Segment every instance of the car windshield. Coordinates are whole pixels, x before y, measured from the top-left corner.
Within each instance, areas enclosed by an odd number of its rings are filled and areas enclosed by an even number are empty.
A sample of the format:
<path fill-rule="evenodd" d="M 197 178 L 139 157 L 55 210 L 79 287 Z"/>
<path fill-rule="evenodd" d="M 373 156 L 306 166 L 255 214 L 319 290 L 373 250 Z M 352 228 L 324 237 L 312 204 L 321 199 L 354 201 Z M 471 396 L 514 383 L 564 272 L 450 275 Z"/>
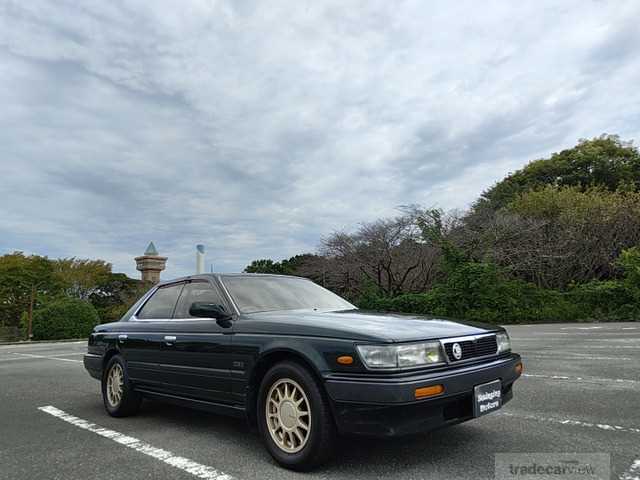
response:
<path fill-rule="evenodd" d="M 353 305 L 326 289 L 306 279 L 300 278 L 269 276 L 236 276 L 223 277 L 223 281 L 241 313 L 251 313 L 271 311 L 308 309 L 331 311 L 354 309 Z"/>

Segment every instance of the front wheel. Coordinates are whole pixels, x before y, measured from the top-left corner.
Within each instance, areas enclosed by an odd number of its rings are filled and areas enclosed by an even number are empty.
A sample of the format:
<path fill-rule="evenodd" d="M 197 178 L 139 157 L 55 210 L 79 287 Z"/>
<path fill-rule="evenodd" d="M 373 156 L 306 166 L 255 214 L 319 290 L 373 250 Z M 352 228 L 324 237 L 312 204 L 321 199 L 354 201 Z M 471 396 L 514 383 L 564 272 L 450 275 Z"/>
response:
<path fill-rule="evenodd" d="M 258 407 L 258 423 L 260 434 L 269 452 L 280 465 L 294 470 L 305 471 L 310 470 L 324 462 L 331 456 L 335 435 L 335 429 L 328 403 L 317 382 L 307 369 L 294 362 L 282 362 L 271 368 L 264 377 L 260 387 Z"/>
<path fill-rule="evenodd" d="M 102 395 L 105 408 L 110 415 L 116 417 L 122 417 L 135 414 L 139 409 L 142 399 L 141 395 L 133 389 L 127 375 L 125 362 L 120 355 L 115 355 L 109 361 L 103 372 L 102 383 Z"/>

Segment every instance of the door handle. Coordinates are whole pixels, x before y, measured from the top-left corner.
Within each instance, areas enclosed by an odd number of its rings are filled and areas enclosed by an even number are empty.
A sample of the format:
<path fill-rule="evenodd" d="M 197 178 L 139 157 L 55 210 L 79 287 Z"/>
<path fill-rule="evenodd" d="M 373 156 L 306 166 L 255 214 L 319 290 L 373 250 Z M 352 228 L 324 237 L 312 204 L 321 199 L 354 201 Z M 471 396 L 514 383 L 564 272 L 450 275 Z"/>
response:
<path fill-rule="evenodd" d="M 164 336 L 165 343 L 168 345 L 172 345 L 175 340 L 176 340 L 176 336 Z"/>
<path fill-rule="evenodd" d="M 119 340 L 122 341 L 126 340 L 129 337 L 125 334 L 120 334 L 118 337 Z"/>

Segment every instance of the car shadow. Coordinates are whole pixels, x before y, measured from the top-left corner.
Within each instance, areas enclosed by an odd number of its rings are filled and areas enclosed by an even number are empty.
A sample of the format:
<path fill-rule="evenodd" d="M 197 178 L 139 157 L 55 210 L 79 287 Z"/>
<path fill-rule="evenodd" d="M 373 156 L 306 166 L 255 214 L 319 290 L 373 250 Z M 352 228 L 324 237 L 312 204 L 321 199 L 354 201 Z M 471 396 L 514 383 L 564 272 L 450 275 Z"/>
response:
<path fill-rule="evenodd" d="M 399 471 L 416 469 L 424 475 L 427 470 L 437 470 L 443 467 L 454 458 L 463 458 L 471 446 L 483 441 L 486 432 L 470 424 L 463 424 L 449 427 L 445 430 L 439 430 L 426 433 L 395 438 L 378 439 L 374 438 L 343 437 L 339 439 L 336 459 L 327 468 L 326 473 L 339 472 L 341 477 L 352 476 L 360 476 L 363 472 L 362 465 L 366 466 L 366 471 L 374 470 L 378 475 L 397 475 Z M 486 468 L 493 467 L 492 458 L 487 458 Z"/>
<path fill-rule="evenodd" d="M 423 434 L 387 439 L 360 437 L 338 437 L 336 445 L 336 453 L 332 462 L 314 472 L 323 476 L 336 473 L 340 478 L 349 477 L 360 477 L 367 471 L 374 470 L 378 475 L 397 474 L 399 470 L 411 470 L 426 467 L 431 470 L 444 466 L 452 458 L 463 458 L 472 445 L 476 445 L 484 441 L 487 432 L 481 428 L 468 423 L 449 427 L 445 430 L 434 431 Z M 277 467 L 264 448 L 256 431 L 250 427 L 244 419 L 229 417 L 159 402 L 145 400 L 140 418 L 157 420 L 167 429 L 173 428 L 188 432 L 189 436 L 199 437 L 198 441 L 206 441 L 206 437 L 213 436 L 212 441 L 219 445 L 222 441 L 244 458 L 251 459 L 264 464 L 264 468 Z M 476 466 L 487 469 L 493 467 L 492 458 L 487 458 L 485 466 Z"/>
<path fill-rule="evenodd" d="M 189 431 L 195 434 L 205 434 L 213 432 L 217 435 L 224 436 L 221 438 L 235 438 L 241 435 L 244 441 L 246 440 L 245 435 L 252 432 L 244 418 L 237 418 L 224 415 L 220 415 L 197 409 L 185 407 L 163 402 L 145 399 L 141 408 L 140 417 L 147 419 L 156 419 L 167 427 L 187 427 Z M 260 439 L 255 435 L 257 444 Z"/>

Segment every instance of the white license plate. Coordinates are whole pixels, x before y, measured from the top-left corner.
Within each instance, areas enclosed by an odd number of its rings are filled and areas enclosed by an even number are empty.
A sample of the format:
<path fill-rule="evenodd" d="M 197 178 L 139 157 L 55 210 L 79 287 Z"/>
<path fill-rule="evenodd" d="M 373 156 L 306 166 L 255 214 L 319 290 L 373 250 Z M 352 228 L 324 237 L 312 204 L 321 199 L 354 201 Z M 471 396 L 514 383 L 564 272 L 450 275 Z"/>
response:
<path fill-rule="evenodd" d="M 502 405 L 501 388 L 501 380 L 496 380 L 484 384 L 478 385 L 474 387 L 474 416 L 478 417 L 499 409 Z"/>

